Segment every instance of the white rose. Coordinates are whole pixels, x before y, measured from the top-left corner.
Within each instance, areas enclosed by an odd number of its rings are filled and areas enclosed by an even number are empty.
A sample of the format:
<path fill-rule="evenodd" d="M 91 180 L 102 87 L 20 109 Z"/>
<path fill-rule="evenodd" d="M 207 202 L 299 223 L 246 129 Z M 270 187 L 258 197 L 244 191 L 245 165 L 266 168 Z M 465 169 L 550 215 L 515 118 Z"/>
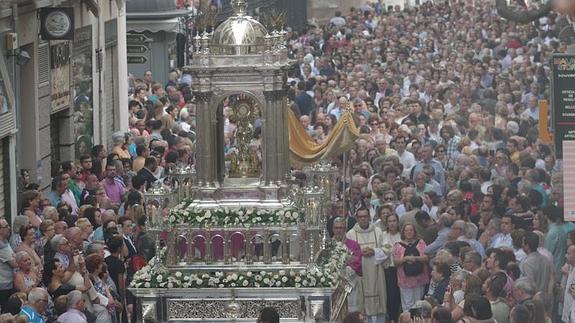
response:
<path fill-rule="evenodd" d="M 294 281 L 297 283 L 301 282 L 301 278 L 298 276 L 296 277 L 295 277 Z"/>
<path fill-rule="evenodd" d="M 163 276 L 162 275 L 158 275 L 156 278 L 158 282 L 161 282 L 163 280 Z"/>
<path fill-rule="evenodd" d="M 261 281 L 262 279 L 263 278 L 259 275 L 256 275 L 255 278 L 256 281 Z"/>
<path fill-rule="evenodd" d="M 281 276 L 285 276 L 286 272 L 283 270 L 281 270 L 277 273 Z"/>
<path fill-rule="evenodd" d="M 175 276 L 179 278 L 180 277 L 182 276 L 182 273 L 178 271 L 178 272 L 175 273 Z"/>
<path fill-rule="evenodd" d="M 249 282 L 246 280 L 245 279 L 242 283 L 243 286 L 246 287 L 248 286 Z"/>
<path fill-rule="evenodd" d="M 307 280 L 303 280 L 302 283 L 303 286 L 308 286 L 308 281 Z"/>
<path fill-rule="evenodd" d="M 275 283 L 276 287 L 280 287 L 282 285 L 280 281 L 278 281 Z"/>
<path fill-rule="evenodd" d="M 148 282 L 147 281 L 144 285 L 145 288 L 150 288 L 151 286 L 152 285 Z"/>
<path fill-rule="evenodd" d="M 211 216 L 212 215 L 210 210 L 207 210 L 204 215 L 206 219 L 207 218 L 210 218 Z"/>
<path fill-rule="evenodd" d="M 301 284 L 297 283 L 295 285 L 296 288 L 300 288 L 301 286 Z"/>
<path fill-rule="evenodd" d="M 263 279 L 263 283 L 265 284 L 269 284 L 270 281 L 269 278 L 268 279 L 267 277 Z"/>
<path fill-rule="evenodd" d="M 231 283 L 230 286 L 232 287 L 236 287 L 236 284 L 235 283 Z"/>
<path fill-rule="evenodd" d="M 203 280 L 199 279 L 198 279 L 195 281 L 196 285 L 202 285 L 203 284 Z"/>
<path fill-rule="evenodd" d="M 283 276 L 281 280 L 284 284 L 285 283 L 288 281 L 288 278 L 284 276 L 284 278 Z"/>
<path fill-rule="evenodd" d="M 226 286 L 223 284 L 219 284 L 218 286 L 219 288 L 223 288 Z"/>
<path fill-rule="evenodd" d="M 236 275 L 235 273 L 231 275 L 230 278 L 230 279 L 235 281 L 236 280 L 238 279 L 237 273 Z"/>
<path fill-rule="evenodd" d="M 292 218 L 295 220 L 297 220 L 299 217 L 299 215 L 297 211 L 294 211 L 292 214 Z"/>
<path fill-rule="evenodd" d="M 253 214 L 254 210 L 252 209 L 248 209 L 246 213 L 246 215 L 250 215 Z"/>
<path fill-rule="evenodd" d="M 169 288 L 173 288 L 174 286 L 171 282 L 167 284 L 168 289 Z"/>
<path fill-rule="evenodd" d="M 321 283 L 325 283 L 326 280 L 325 277 L 321 277 L 320 281 Z"/>
<path fill-rule="evenodd" d="M 172 215 L 169 217 L 169 221 L 173 223 L 174 221 L 175 223 L 176 217 L 173 215 Z"/>
<path fill-rule="evenodd" d="M 260 286 L 260 284 L 258 283 L 254 283 L 254 287 L 259 288 Z"/>
<path fill-rule="evenodd" d="M 285 218 L 290 219 L 292 214 L 291 213 L 289 210 L 284 213 Z"/>
<path fill-rule="evenodd" d="M 247 277 L 252 277 L 252 275 L 253 275 L 251 271 L 248 271 L 246 274 Z"/>

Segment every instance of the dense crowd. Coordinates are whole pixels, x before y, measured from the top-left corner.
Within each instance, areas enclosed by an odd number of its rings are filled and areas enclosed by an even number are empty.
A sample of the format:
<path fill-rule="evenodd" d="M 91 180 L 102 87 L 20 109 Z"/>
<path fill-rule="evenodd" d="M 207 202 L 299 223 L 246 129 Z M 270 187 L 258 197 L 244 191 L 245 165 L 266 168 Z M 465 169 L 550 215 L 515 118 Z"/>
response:
<path fill-rule="evenodd" d="M 548 99 L 550 87 L 548 62 L 551 53 L 564 50 L 553 29 L 557 16 L 551 15 L 524 26 L 500 19 L 490 1 L 467 3 L 427 2 L 408 9 L 388 8 L 381 2 L 338 13 L 325 25 L 309 25 L 303 33 L 289 31 L 286 46 L 297 64 L 288 77 L 290 105 L 303 127 L 318 144 L 325 141 L 345 109 L 352 111 L 361 136 L 349 152 L 332 160 L 341 169 L 338 185 L 338 200 L 333 202 L 327 228 L 330 235 L 350 248 L 349 271 L 357 276 L 357 284 L 349 298 L 347 322 L 412 322 L 487 322 L 508 323 L 574 322 L 575 247 L 572 243 L 573 223 L 563 223 L 562 164 L 555 159 L 553 144 L 538 139 L 539 100 Z M 147 231 L 142 191 L 168 177 L 175 167 L 194 164 L 195 108 L 190 76 L 173 70 L 166 85 L 154 81 L 149 70 L 142 78 L 130 77 L 129 132 L 114 133 L 111 153 L 102 145 L 93 146 L 92 155 L 78 156 L 79 161 L 53 161 L 52 187 L 41 192 L 24 169 L 21 173 L 20 215 L 0 223 L 0 322 L 129 322 L 132 318 L 134 298 L 126 289 L 134 273 L 155 255 L 155 241 Z M 226 153 L 234 147 L 237 124 L 229 106 L 234 97 L 223 102 Z"/>

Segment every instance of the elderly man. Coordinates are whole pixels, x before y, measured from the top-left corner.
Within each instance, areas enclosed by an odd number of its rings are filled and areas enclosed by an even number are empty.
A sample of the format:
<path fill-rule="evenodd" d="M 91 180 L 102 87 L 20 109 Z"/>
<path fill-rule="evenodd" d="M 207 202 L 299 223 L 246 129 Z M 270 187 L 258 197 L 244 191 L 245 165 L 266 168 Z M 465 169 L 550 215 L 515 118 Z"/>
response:
<path fill-rule="evenodd" d="M 4 218 L 0 218 L 0 307 L 4 308 L 5 305 L 10 295 L 14 293 L 13 278 L 13 269 L 17 268 L 17 263 L 15 259 L 15 255 L 8 241 L 8 237 L 10 236 L 10 225 Z"/>
<path fill-rule="evenodd" d="M 356 210 L 356 218 L 358 222 L 346 235 L 347 239 L 355 240 L 360 245 L 362 253 L 362 271 L 363 275 L 357 287 L 358 303 L 358 309 L 369 316 L 369 322 L 384 322 L 387 309 L 386 283 L 383 263 L 389 256 L 390 251 L 383 248 L 383 232 L 370 221 L 371 220 L 368 208 L 363 207 Z"/>
<path fill-rule="evenodd" d="M 426 246 L 425 250 L 425 254 L 430 256 L 435 255 L 439 249 L 443 248 L 447 242 L 449 237 L 450 229 L 453 223 L 451 216 L 447 213 L 444 213 L 439 217 L 438 226 L 439 231 L 438 231 L 436 239 L 430 244 Z"/>
<path fill-rule="evenodd" d="M 433 178 L 439 183 L 442 190 L 445 189 L 445 171 L 441 163 L 433 158 L 433 146 L 430 144 L 425 144 L 422 148 L 422 160 L 417 163 L 412 170 L 412 174 L 417 174 L 422 171 L 425 165 L 430 165 L 435 170 L 435 174 Z"/>
<path fill-rule="evenodd" d="M 42 315 L 43 315 L 46 310 L 49 301 L 49 297 L 48 293 L 45 289 L 41 288 L 33 288 L 28 295 L 28 301 L 27 305 L 23 306 L 20 312 L 20 315 L 26 316 L 28 323 L 44 323 L 45 321 Z"/>
<path fill-rule="evenodd" d="M 85 310 L 85 302 L 81 292 L 77 290 L 73 290 L 67 294 L 67 311 L 58 317 L 58 322 L 65 323 L 87 323 L 86 315 L 82 312 Z"/>

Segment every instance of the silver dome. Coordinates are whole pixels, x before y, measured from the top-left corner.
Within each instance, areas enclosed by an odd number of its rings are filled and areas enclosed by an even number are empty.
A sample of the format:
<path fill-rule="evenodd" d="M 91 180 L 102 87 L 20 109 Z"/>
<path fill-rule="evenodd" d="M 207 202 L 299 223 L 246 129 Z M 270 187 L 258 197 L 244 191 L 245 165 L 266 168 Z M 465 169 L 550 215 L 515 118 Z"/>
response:
<path fill-rule="evenodd" d="M 258 54 L 262 53 L 265 49 L 264 37 L 267 33 L 266 28 L 259 22 L 251 17 L 246 15 L 246 4 L 244 0 L 237 0 L 232 3 L 234 10 L 234 15 L 227 19 L 216 28 L 211 38 L 210 45 L 210 50 L 213 55 L 235 55 Z"/>

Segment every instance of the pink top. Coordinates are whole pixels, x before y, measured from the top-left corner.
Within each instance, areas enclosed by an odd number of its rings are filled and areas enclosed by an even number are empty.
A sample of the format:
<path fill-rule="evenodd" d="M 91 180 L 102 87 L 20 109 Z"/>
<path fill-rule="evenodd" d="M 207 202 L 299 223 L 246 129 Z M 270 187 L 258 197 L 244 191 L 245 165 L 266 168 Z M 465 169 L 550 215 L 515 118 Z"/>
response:
<path fill-rule="evenodd" d="M 403 265 L 397 266 L 397 270 L 398 286 L 401 288 L 413 288 L 423 286 L 429 283 L 430 279 L 428 266 L 426 264 L 424 267 L 423 273 L 418 276 L 409 277 L 404 274 Z M 395 258 L 402 258 L 404 255 L 405 249 L 400 243 L 396 243 L 392 250 L 392 256 Z M 426 244 L 423 239 L 419 239 L 419 243 L 417 244 L 417 248 L 420 254 L 420 255 L 424 255 Z"/>

